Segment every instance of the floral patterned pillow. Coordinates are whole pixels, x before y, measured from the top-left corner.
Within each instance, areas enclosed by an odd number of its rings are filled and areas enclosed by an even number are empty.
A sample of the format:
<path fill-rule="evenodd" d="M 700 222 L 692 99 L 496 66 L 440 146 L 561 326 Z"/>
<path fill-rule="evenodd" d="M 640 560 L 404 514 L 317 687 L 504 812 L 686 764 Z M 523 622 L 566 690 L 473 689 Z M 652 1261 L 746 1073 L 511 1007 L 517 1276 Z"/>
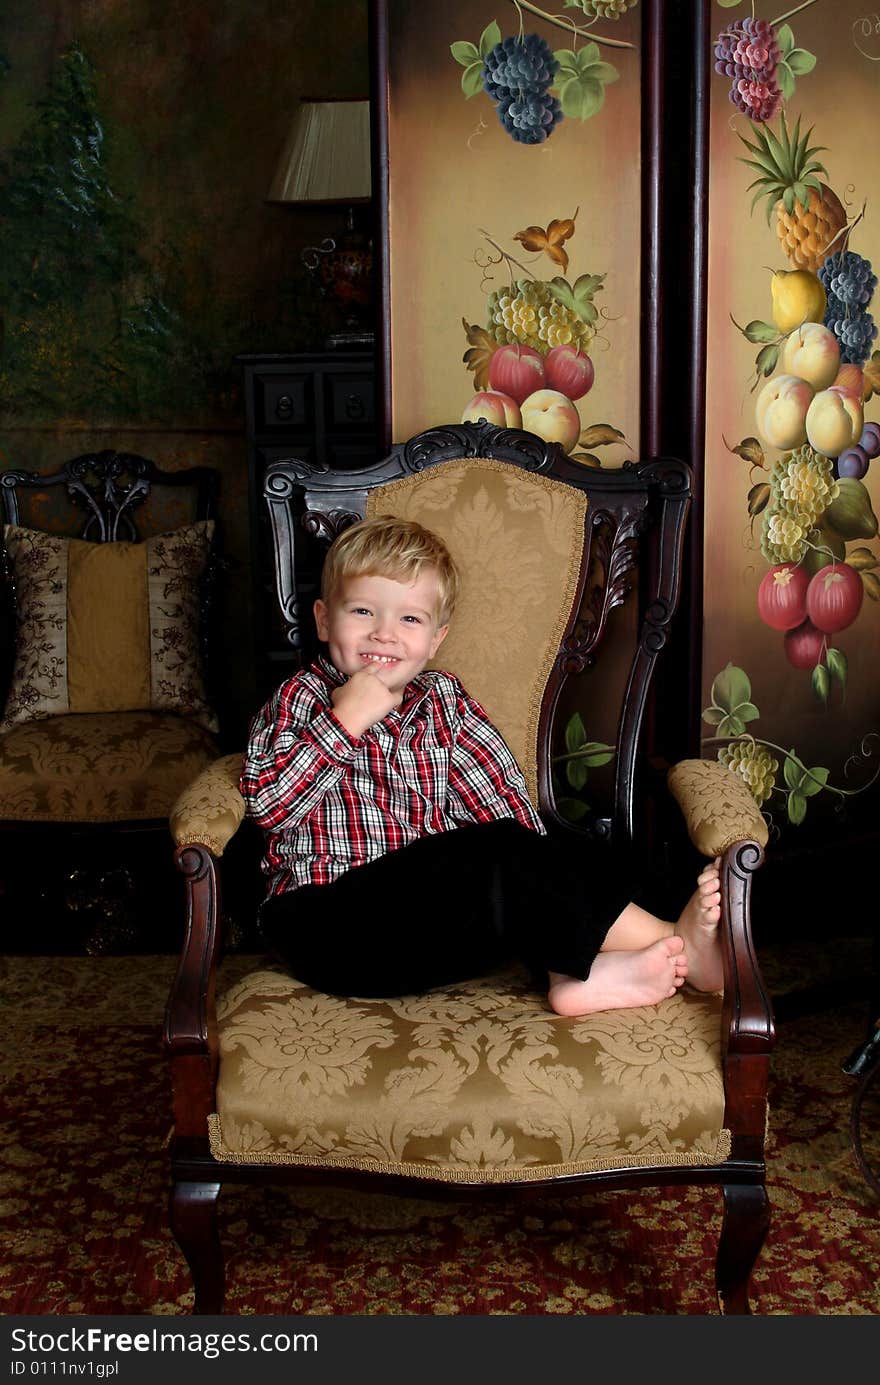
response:
<path fill-rule="evenodd" d="M 2 733 L 21 723 L 71 713 L 154 710 L 177 713 L 215 732 L 218 720 L 206 697 L 201 654 L 201 595 L 211 550 L 215 522 L 202 521 L 142 542 L 95 543 L 64 538 L 20 526 L 5 525 L 3 534 L 16 605 L 16 648 L 13 674 L 0 729 Z"/>

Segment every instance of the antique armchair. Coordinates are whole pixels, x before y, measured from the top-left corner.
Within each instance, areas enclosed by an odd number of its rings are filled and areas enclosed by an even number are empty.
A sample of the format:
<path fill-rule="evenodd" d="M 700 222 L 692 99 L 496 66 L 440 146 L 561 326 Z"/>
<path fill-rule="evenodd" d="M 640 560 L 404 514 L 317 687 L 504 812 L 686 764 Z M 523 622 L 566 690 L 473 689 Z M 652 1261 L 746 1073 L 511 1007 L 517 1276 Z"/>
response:
<path fill-rule="evenodd" d="M 699 854 L 722 857 L 724 993 L 708 995 L 687 988 L 659 1006 L 560 1020 L 518 969 L 398 1000 L 339 1000 L 310 989 L 264 961 L 220 995 L 215 988 L 220 939 L 220 858 L 245 815 L 237 784 L 242 756 L 229 755 L 205 771 L 176 803 L 170 823 L 187 889 L 186 940 L 167 1006 L 165 1037 L 173 1091 L 171 1224 L 194 1278 L 196 1313 L 222 1311 L 225 1281 L 216 1205 L 224 1182 L 269 1180 L 339 1182 L 424 1196 L 512 1196 L 518 1187 L 579 1193 L 589 1185 L 622 1188 L 684 1184 L 720 1184 L 725 1207 L 715 1272 L 722 1310 L 748 1313 L 748 1282 L 769 1221 L 764 1175 L 767 1078 L 774 1023 L 749 933 L 751 876 L 761 861 L 767 827 L 741 780 L 716 762 L 684 761 L 668 778 Z M 685 464 L 664 458 L 609 471 L 582 468 L 533 435 L 482 423 L 436 428 L 394 448 L 389 458 L 361 472 L 329 472 L 292 459 L 270 465 L 263 490 L 275 546 L 277 594 L 293 652 L 308 658 L 312 636 L 308 618 L 322 552 L 334 534 L 357 517 L 392 512 L 416 518 L 443 534 L 464 571 L 465 594 L 441 658 L 487 707 L 517 755 L 549 827 L 567 834 L 574 853 L 583 829 L 612 840 L 641 830 L 641 730 L 651 677 L 675 610 L 683 529 L 690 499 L 690 473 Z M 559 716 L 573 679 L 594 660 L 612 613 L 630 591 L 639 608 L 618 724 L 611 808 L 573 827 L 558 815 L 552 761 Z M 468 633 L 494 627 L 513 632 L 502 648 Z"/>
<path fill-rule="evenodd" d="M 219 755 L 217 715 L 205 681 L 209 597 L 217 562 L 215 534 L 219 471 L 203 466 L 165 472 L 144 457 L 110 451 L 76 457 L 51 474 L 8 468 L 0 472 L 4 519 L 0 563 L 4 664 L 0 686 L 0 840 L 6 947 L 18 945 L 16 932 L 46 947 L 84 946 L 95 952 L 131 941 L 154 893 L 144 886 L 162 877 L 172 892 L 177 882 L 163 850 L 169 809 L 186 783 Z M 137 884 L 133 876 L 137 859 L 143 870 Z"/>

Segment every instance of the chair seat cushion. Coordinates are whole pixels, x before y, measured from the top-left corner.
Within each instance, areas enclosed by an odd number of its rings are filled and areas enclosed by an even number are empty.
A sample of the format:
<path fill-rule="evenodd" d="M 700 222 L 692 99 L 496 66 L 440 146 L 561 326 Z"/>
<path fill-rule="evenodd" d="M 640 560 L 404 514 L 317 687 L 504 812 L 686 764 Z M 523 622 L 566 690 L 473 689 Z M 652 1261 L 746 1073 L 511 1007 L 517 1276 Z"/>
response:
<path fill-rule="evenodd" d="M 126 712 L 116 713 L 73 714 L 22 724 L 0 737 L 0 819 L 19 821 L 104 822 L 165 818 L 182 789 L 218 754 L 217 742 L 202 726 L 170 713 Z"/>
<path fill-rule="evenodd" d="M 370 1170 L 452 1182 L 503 1183 L 605 1169 L 720 1163 L 730 1154 L 730 1135 L 722 1128 L 724 1103 L 720 1054 L 720 997 L 686 989 L 662 1004 L 570 1019 L 557 1018 L 519 969 L 401 999 L 341 999 L 310 989 L 276 969 L 260 969 L 230 987 L 217 1005 L 221 1054 L 216 1112 L 210 1119 L 213 1157 L 224 1162 Z"/>

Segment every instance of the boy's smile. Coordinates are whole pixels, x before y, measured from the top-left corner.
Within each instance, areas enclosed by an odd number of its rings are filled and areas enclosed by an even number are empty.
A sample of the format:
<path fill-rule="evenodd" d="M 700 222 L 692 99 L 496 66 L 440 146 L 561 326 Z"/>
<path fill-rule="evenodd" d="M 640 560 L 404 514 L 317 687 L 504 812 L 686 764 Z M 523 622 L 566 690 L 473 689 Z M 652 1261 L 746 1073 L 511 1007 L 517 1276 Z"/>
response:
<path fill-rule="evenodd" d="M 381 670 L 382 680 L 391 691 L 400 692 L 418 675 L 433 656 L 445 636 L 447 627 L 437 625 L 439 593 L 436 571 L 424 569 L 415 583 L 407 583 L 375 574 L 360 575 L 344 579 L 339 590 L 328 603 L 319 600 L 315 604 L 315 615 L 319 638 L 327 642 L 331 659 L 340 672 L 350 676 L 370 664 Z"/>

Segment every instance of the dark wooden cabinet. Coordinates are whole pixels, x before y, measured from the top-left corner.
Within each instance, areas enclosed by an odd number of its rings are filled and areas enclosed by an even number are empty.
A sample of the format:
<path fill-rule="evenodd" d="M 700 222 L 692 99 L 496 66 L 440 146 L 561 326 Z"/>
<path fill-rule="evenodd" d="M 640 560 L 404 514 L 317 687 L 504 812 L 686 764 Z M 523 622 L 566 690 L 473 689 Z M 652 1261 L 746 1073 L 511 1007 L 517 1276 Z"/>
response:
<path fill-rule="evenodd" d="M 237 357 L 244 370 L 249 478 L 250 534 L 255 668 L 260 696 L 267 695 L 293 665 L 294 657 L 281 629 L 273 590 L 272 545 L 261 491 L 268 464 L 289 457 L 336 469 L 356 469 L 376 461 L 378 444 L 373 355 L 372 351 L 338 351 L 302 354 L 244 354 Z"/>

